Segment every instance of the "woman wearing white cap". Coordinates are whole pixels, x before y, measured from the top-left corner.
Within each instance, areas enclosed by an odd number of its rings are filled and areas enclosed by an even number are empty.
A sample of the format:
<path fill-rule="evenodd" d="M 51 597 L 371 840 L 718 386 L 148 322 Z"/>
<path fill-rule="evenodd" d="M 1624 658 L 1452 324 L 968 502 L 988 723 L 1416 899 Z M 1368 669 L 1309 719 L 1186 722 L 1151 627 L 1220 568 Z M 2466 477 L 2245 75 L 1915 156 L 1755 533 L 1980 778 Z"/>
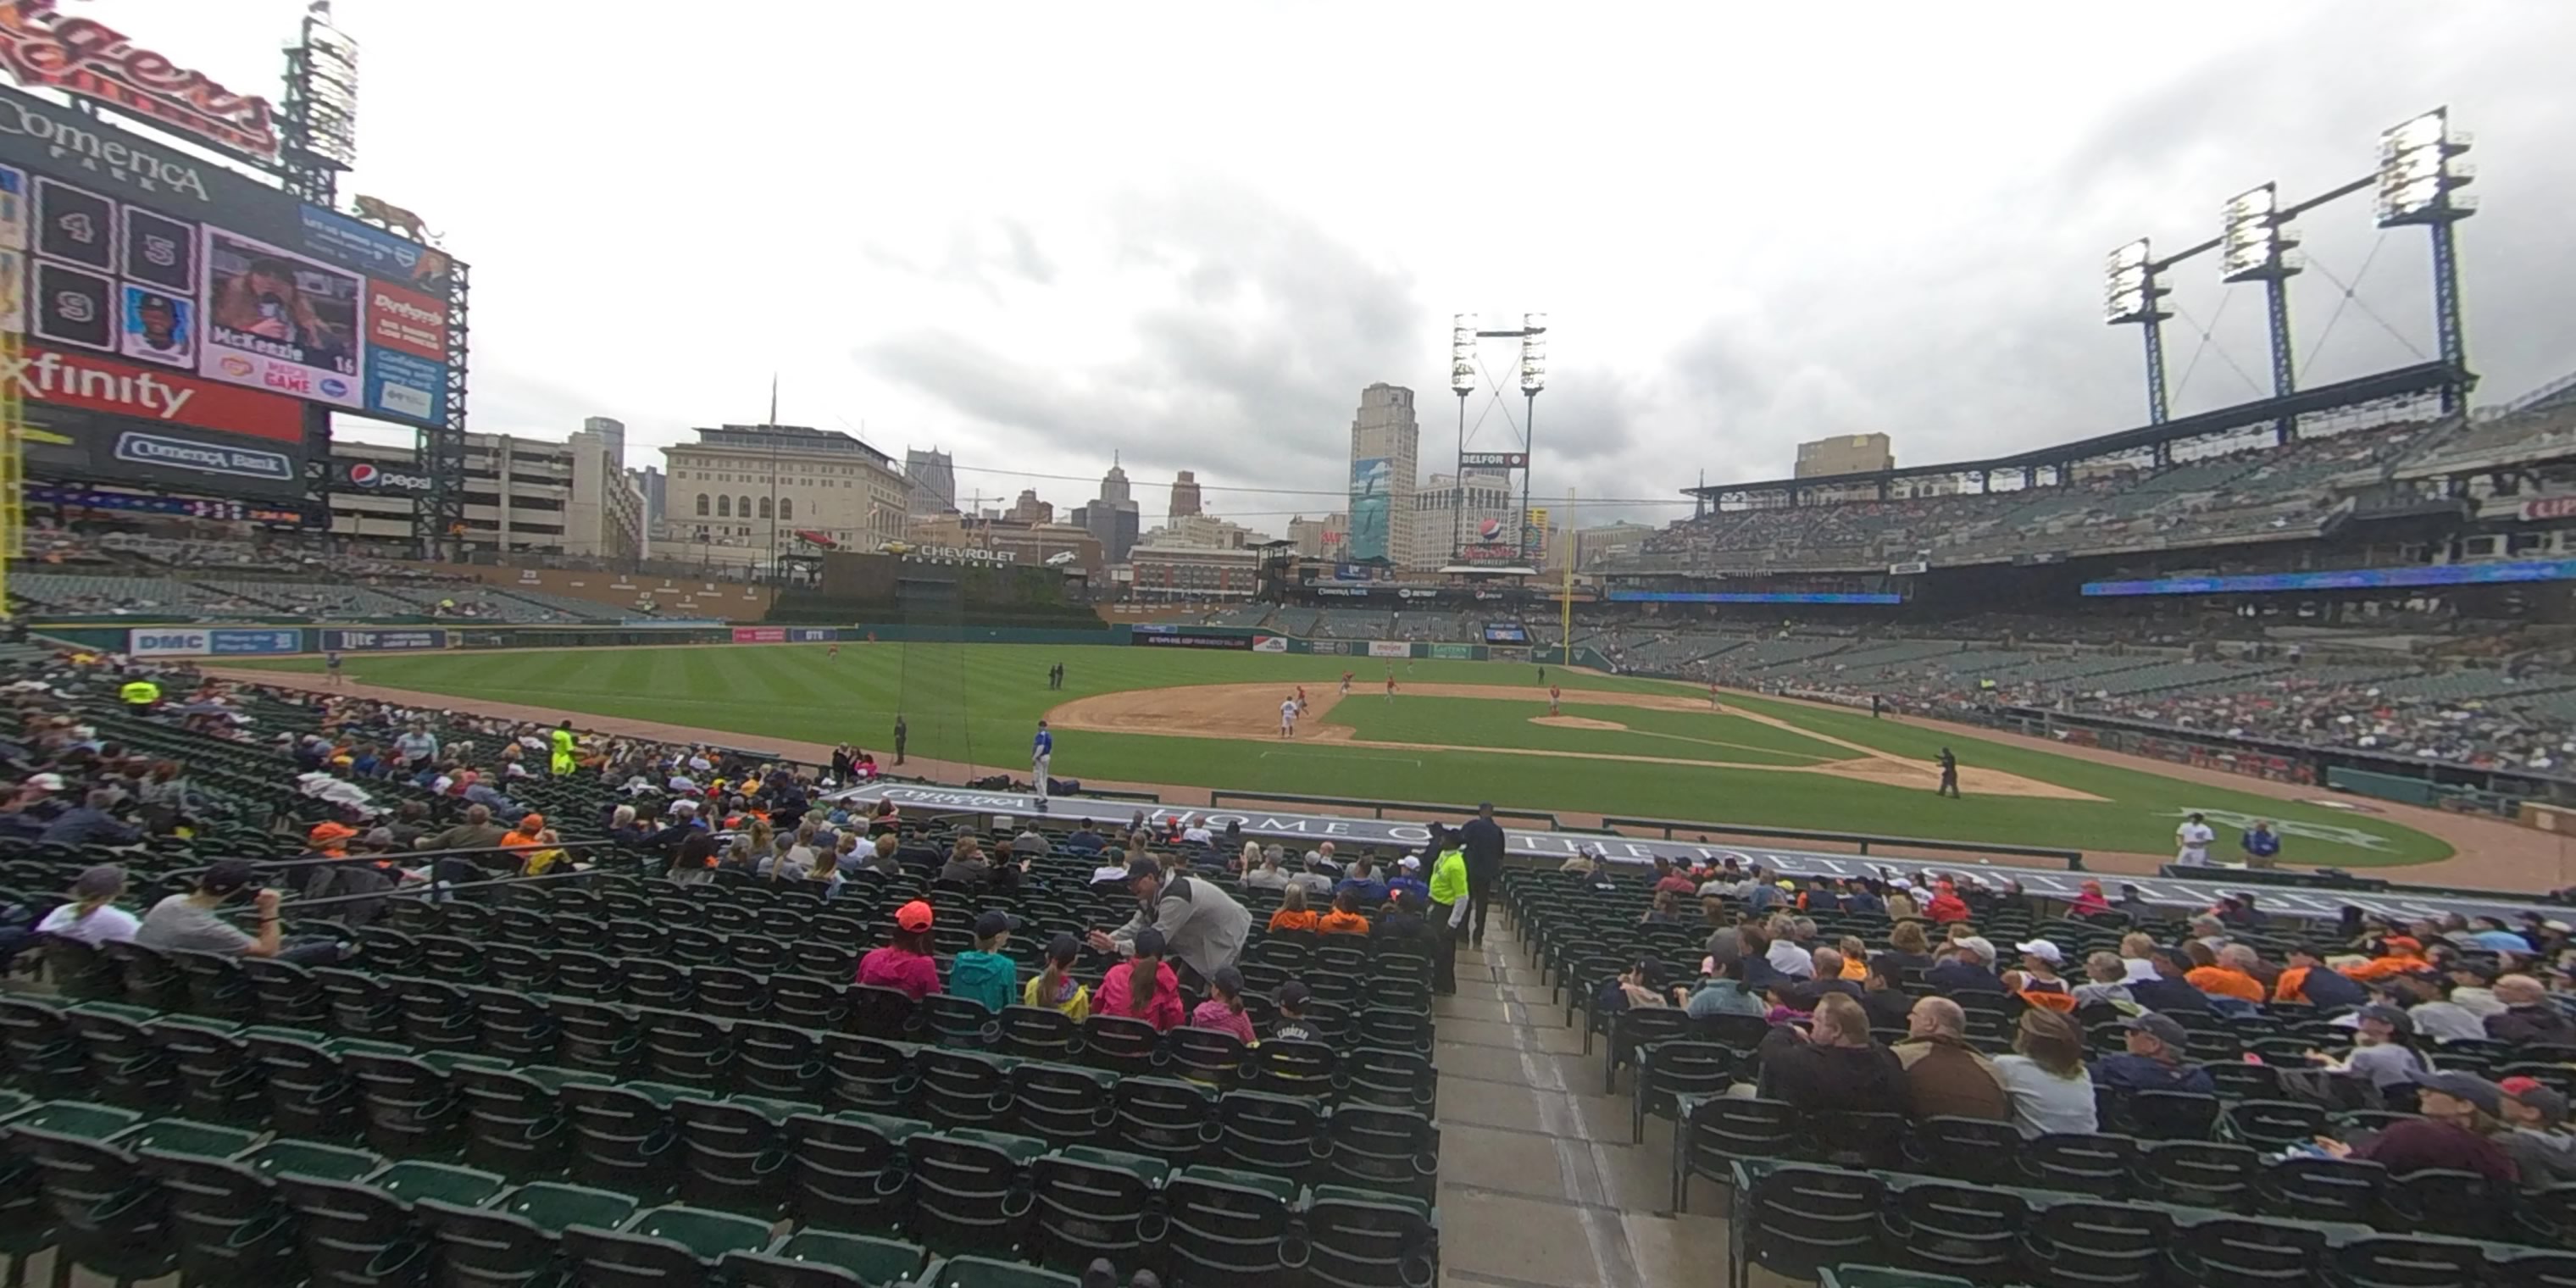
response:
<path fill-rule="evenodd" d="M 123 869 L 110 863 L 86 868 L 75 881 L 70 893 L 70 901 L 54 908 L 35 928 L 35 934 L 73 939 L 92 946 L 132 940 L 140 923 L 136 916 L 112 905 L 124 892 L 126 880 Z"/>

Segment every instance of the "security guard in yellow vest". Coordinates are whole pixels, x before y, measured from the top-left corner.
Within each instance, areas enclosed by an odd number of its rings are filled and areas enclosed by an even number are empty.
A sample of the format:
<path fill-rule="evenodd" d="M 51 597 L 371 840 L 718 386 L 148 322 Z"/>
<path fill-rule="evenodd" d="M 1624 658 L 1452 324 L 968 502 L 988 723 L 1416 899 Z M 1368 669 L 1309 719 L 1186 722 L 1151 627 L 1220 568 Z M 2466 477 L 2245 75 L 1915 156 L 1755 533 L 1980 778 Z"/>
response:
<path fill-rule="evenodd" d="M 120 696 L 130 709 L 137 712 L 148 711 L 160 702 L 162 696 L 160 686 L 150 678 L 136 677 L 120 687 Z"/>
<path fill-rule="evenodd" d="M 1456 938 L 1468 906 L 1469 888 L 1465 855 L 1462 847 L 1445 846 L 1434 861 L 1428 884 L 1431 905 L 1431 919 L 1439 944 L 1434 957 L 1434 991 L 1441 994 L 1454 994 L 1456 990 L 1455 971 Z"/>

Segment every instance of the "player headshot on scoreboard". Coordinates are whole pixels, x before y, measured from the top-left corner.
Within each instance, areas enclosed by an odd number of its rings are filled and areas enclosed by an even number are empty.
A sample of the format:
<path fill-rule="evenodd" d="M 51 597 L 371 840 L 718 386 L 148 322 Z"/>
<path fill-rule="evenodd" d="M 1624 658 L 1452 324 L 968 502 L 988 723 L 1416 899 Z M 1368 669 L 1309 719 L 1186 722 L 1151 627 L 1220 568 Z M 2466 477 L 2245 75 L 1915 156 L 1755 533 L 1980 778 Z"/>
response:
<path fill-rule="evenodd" d="M 128 284 L 123 287 L 121 351 L 125 356 L 186 367 L 194 363 L 196 346 L 194 301 L 176 298 L 162 292 Z"/>

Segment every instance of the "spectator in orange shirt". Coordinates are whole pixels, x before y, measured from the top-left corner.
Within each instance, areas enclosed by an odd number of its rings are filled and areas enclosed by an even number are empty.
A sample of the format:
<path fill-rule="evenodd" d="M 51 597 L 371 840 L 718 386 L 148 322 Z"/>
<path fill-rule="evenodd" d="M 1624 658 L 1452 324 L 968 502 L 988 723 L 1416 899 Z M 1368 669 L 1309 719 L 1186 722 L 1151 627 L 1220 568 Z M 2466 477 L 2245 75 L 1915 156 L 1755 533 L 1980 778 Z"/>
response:
<path fill-rule="evenodd" d="M 2423 957 L 2420 941 L 2408 936 L 2389 936 L 2380 941 L 2381 953 L 2362 965 L 2345 968 L 2342 973 L 2358 981 L 2369 982 L 2406 974 L 2430 972 L 2434 966 Z"/>
<path fill-rule="evenodd" d="M 504 834 L 500 842 L 524 867 L 531 855 L 542 843 L 541 839 L 546 830 L 546 822 L 542 814 L 530 813 L 523 816 L 516 828 Z"/>
<path fill-rule="evenodd" d="M 1319 919 L 1316 928 L 1321 934 L 1368 934 L 1371 929 L 1369 918 L 1360 912 L 1360 896 L 1358 890 L 1345 888 L 1336 894 L 1333 908 Z"/>
<path fill-rule="evenodd" d="M 2254 978 L 2250 969 L 2260 961 L 2252 949 L 2240 944 L 2231 944 L 2216 952 L 2213 963 L 2197 965 L 2185 974 L 2185 981 L 2205 994 L 2232 998 L 2259 1006 L 2267 995 L 2260 982 Z M 2195 961 L 2209 955 L 2205 946 L 2195 941 L 2186 949 Z"/>
<path fill-rule="evenodd" d="M 2324 965 L 2324 950 L 2316 945 L 2298 944 L 2287 951 L 2289 965 L 2276 980 L 2272 999 L 2280 1002 L 2307 1003 L 2326 1010 L 2358 1006 L 2368 1001 L 2368 990 L 2358 983 Z"/>
<path fill-rule="evenodd" d="M 1307 887 L 1291 883 L 1282 892 L 1282 902 L 1268 923 L 1268 929 L 1273 932 L 1286 931 L 1313 931 L 1317 929 L 1318 915 L 1307 908 Z"/>

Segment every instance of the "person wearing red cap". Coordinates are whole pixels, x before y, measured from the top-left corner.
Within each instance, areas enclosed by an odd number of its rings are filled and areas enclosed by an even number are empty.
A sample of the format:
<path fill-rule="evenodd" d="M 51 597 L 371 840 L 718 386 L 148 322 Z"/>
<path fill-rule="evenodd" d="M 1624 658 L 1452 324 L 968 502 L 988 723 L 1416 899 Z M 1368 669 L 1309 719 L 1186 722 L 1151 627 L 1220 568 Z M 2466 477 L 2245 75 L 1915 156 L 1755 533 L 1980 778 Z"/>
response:
<path fill-rule="evenodd" d="M 2498 1084 L 2503 1094 L 2499 1116 L 2508 1129 L 2497 1138 L 2515 1161 L 2524 1190 L 2537 1191 L 2576 1181 L 2576 1135 L 2568 1130 L 2569 1097 L 2529 1075 L 2505 1078 Z"/>
<path fill-rule="evenodd" d="M 932 951 L 933 910 L 926 901 L 914 900 L 901 905 L 895 915 L 896 931 L 890 944 L 869 951 L 860 960 L 857 983 L 897 988 L 915 1000 L 943 990 Z"/>

